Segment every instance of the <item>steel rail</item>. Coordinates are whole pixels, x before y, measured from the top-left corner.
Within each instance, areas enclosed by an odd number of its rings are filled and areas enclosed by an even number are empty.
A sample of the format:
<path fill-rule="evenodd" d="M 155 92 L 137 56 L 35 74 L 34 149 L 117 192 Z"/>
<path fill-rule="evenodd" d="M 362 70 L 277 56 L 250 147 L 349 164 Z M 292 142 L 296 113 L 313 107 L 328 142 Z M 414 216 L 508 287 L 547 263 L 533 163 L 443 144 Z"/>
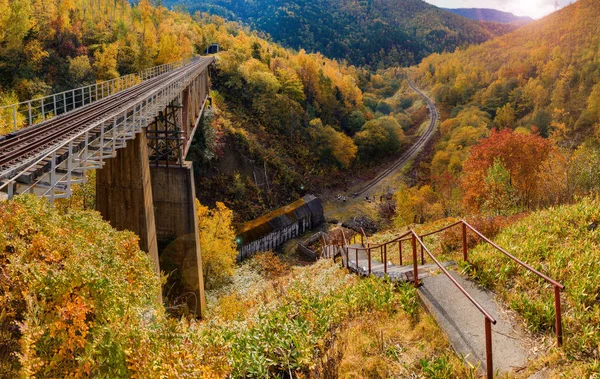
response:
<path fill-rule="evenodd" d="M 62 115 L 47 121 L 8 135 L 0 143 L 0 167 L 7 164 L 16 157 L 23 154 L 23 149 L 29 152 L 29 149 L 33 149 L 49 140 L 54 139 L 62 134 L 88 123 L 99 115 L 111 110 L 117 105 L 132 94 L 140 93 L 155 84 L 154 79 L 151 78 L 152 82 L 148 81 L 140 85 L 143 87 L 134 87 L 119 93 L 103 99 L 70 113 Z"/>
<path fill-rule="evenodd" d="M 34 116 L 43 118 L 41 122 L 46 121 L 46 115 L 55 115 L 53 117 L 71 112 L 81 107 L 86 105 L 86 95 L 89 100 L 87 104 L 95 102 L 136 85 L 163 73 L 176 69 L 189 63 L 195 58 L 189 58 L 178 62 L 169 63 L 149 68 L 143 71 L 122 76 L 112 79 L 73 89 L 8 105 L 0 106 L 0 113 L 4 113 L 8 111 L 12 111 L 13 132 L 17 131 L 18 115 L 20 114 L 26 119 L 28 127 L 38 124 L 40 122 L 34 122 Z M 71 101 L 71 108 L 69 111 L 67 99 Z M 36 114 L 37 110 L 42 111 Z M 36 107 L 35 103 L 39 103 Z"/>
<path fill-rule="evenodd" d="M 389 167 L 369 182 L 356 193 L 356 196 L 360 196 L 369 190 L 390 174 L 398 169 L 408 161 L 419 150 L 423 148 L 435 130 L 435 126 L 439 116 L 435 105 L 424 93 L 419 90 L 407 79 L 407 82 L 411 88 L 419 94 L 425 99 L 431 115 L 431 119 L 430 124 L 425 134 L 419 138 L 419 140 L 414 144 L 395 162 Z"/>

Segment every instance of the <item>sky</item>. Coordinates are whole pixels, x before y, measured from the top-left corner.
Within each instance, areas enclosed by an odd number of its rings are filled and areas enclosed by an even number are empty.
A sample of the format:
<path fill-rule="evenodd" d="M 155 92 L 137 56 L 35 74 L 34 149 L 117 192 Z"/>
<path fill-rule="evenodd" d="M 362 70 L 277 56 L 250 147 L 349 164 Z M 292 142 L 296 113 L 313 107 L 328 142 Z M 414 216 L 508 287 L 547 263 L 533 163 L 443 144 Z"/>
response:
<path fill-rule="evenodd" d="M 557 0 L 424 0 L 439 7 L 450 8 L 491 8 L 513 13 L 520 16 L 529 16 L 536 19 L 542 18 L 555 10 L 555 3 Z M 560 8 L 568 4 L 573 0 L 558 0 Z"/>

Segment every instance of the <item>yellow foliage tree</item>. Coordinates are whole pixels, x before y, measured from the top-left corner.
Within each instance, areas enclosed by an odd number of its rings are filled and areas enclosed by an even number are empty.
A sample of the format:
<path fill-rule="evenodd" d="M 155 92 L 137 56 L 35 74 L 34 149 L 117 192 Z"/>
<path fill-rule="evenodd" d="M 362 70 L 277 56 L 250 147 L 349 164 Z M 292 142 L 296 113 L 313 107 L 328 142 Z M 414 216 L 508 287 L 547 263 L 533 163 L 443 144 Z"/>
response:
<path fill-rule="evenodd" d="M 216 287 L 233 274 L 237 255 L 236 242 L 235 244 L 236 233 L 232 226 L 233 216 L 233 212 L 229 209 L 221 202 L 217 202 L 215 209 L 210 209 L 196 200 L 197 213 L 201 252 L 202 256 L 203 272 L 206 288 L 208 289 Z"/>
<path fill-rule="evenodd" d="M 112 44 L 104 45 L 102 49 L 95 52 L 94 56 L 95 60 L 94 67 L 96 71 L 97 75 L 97 79 L 102 80 L 107 80 L 115 78 L 119 76 L 117 69 L 117 62 L 118 46 L 117 42 Z"/>

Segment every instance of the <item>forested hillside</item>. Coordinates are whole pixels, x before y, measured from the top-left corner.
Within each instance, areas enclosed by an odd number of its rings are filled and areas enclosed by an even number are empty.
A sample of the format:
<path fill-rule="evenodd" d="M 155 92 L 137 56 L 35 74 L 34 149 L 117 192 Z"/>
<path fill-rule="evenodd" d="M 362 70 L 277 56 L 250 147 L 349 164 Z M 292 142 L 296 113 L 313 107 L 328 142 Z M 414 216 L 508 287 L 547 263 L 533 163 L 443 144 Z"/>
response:
<path fill-rule="evenodd" d="M 458 47 L 481 42 L 514 29 L 509 25 L 484 24 L 455 15 L 428 4 L 421 0 L 371 0 L 357 1 L 320 0 L 316 1 L 290 0 L 284 2 L 273 0 L 250 1 L 246 0 L 167 0 L 164 4 L 182 6 L 191 12 L 199 11 L 208 12 L 247 23 L 257 30 L 266 32 L 276 41 L 293 48 L 320 52 L 331 58 L 345 59 L 353 64 L 378 68 L 389 66 L 408 66 L 419 62 L 432 52 L 452 51 Z"/>
<path fill-rule="evenodd" d="M 429 88 L 446 117 L 440 128 L 441 136 L 432 155 L 431 164 L 421 164 L 421 187 L 408 190 L 412 197 L 399 194 L 397 206 L 410 204 L 418 215 L 427 219 L 449 214 L 480 213 L 489 215 L 508 214 L 570 201 L 575 197 L 598 192 L 600 180 L 600 23 L 600 3 L 593 0 L 581 0 L 552 15 L 495 40 L 450 54 L 434 54 L 410 71 L 419 84 Z"/>
<path fill-rule="evenodd" d="M 163 7 L 155 7 L 145 0 L 134 6 L 122 1 L 62 2 L 48 4 L 38 0 L 18 0 L 4 4 L 1 14 L 6 15 L 0 22 L 0 104 L 10 104 L 134 72 L 156 65 L 179 60 L 203 52 L 210 43 L 219 43 L 222 51 L 217 57 L 216 69 L 212 72 L 214 107 L 207 115 L 188 159 L 195 160 L 198 196 L 208 205 L 220 199 L 236 212 L 237 220 L 253 218 L 295 199 L 308 191 L 319 190 L 343 178 L 343 173 L 358 164 L 367 165 L 383 157 L 377 154 L 384 152 L 387 160 L 400 153 L 404 144 L 404 131 L 413 123 L 404 110 L 411 103 L 402 105 L 398 99 L 385 100 L 398 90 L 400 81 L 397 75 L 374 75 L 315 54 L 291 51 L 266 40 L 234 23 L 215 16 L 172 12 Z M 10 113 L 0 116 L 0 133 L 9 131 Z M 363 106 L 363 93 L 359 86 L 369 90 L 367 106 Z M 386 149 L 373 151 L 374 141 L 385 145 Z M 366 122 L 382 116 L 385 120 Z"/>

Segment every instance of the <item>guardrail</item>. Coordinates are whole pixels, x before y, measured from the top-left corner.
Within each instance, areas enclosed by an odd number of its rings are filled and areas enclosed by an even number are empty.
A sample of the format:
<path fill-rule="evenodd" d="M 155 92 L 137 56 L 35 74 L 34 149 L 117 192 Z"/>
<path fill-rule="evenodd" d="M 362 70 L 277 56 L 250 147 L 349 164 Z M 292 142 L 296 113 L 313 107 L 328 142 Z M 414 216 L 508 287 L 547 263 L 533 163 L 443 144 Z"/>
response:
<path fill-rule="evenodd" d="M 564 286 L 509 253 L 481 233 L 464 220 L 457 222 L 434 231 L 419 235 L 413 229 L 389 241 L 376 245 L 371 245 L 367 240 L 367 247 L 363 244 L 367 234 L 361 233 L 361 247 L 348 246 L 344 235 L 344 248 L 346 259 L 346 267 L 350 269 L 350 250 L 354 250 L 354 255 L 356 266 L 356 271 L 358 272 L 359 251 L 363 251 L 367 254 L 368 266 L 368 275 L 372 274 L 372 250 L 379 250 L 384 267 L 384 274 L 387 274 L 388 260 L 388 246 L 398 246 L 400 266 L 403 264 L 403 254 L 402 243 L 410 240 L 412 248 L 413 282 L 415 287 L 419 287 L 417 245 L 420 245 L 421 265 L 425 263 L 424 254 L 425 252 L 459 290 L 483 314 L 486 342 L 486 365 L 488 378 L 493 378 L 493 366 L 491 325 L 496 324 L 496 320 L 459 284 L 430 251 L 422 240 L 426 237 L 440 233 L 460 225 L 462 233 L 462 251 L 464 260 L 468 262 L 468 253 L 467 234 L 469 229 L 484 241 L 524 268 L 542 278 L 554 287 L 555 303 L 555 329 L 558 347 L 562 346 L 563 339 L 562 332 L 562 315 L 560 293 Z"/>
<path fill-rule="evenodd" d="M 7 125 L 12 125 L 12 132 L 34 125 L 56 116 L 67 113 L 119 92 L 125 89 L 130 88 L 140 83 L 188 64 L 199 58 L 195 57 L 172 63 L 156 66 L 137 73 L 121 76 L 117 78 L 45 96 L 10 105 L 0 106 L 0 116 Z"/>

